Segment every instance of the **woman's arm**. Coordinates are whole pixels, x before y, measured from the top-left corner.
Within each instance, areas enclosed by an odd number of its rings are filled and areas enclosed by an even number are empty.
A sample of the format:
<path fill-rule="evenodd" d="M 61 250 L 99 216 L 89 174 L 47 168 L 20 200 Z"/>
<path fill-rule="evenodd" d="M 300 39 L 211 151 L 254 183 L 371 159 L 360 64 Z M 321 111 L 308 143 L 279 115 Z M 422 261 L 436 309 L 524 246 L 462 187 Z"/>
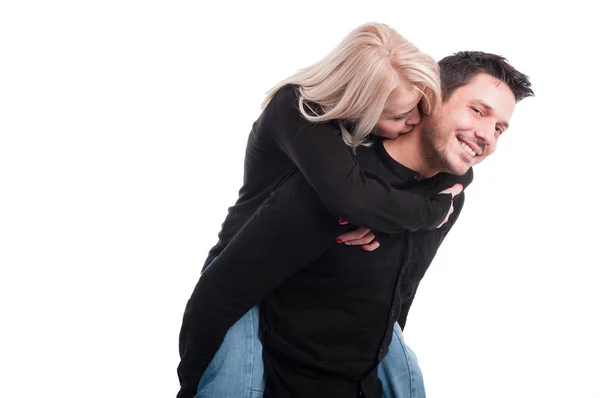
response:
<path fill-rule="evenodd" d="M 441 223 L 450 209 L 451 195 L 447 194 L 427 198 L 392 188 L 384 181 L 363 173 L 351 151 L 343 142 L 336 122 L 310 123 L 299 113 L 296 87 L 286 86 L 277 93 L 267 108 L 271 133 L 276 143 L 281 149 L 295 164 L 320 197 L 326 207 L 331 213 L 356 225 L 383 232 L 394 233 L 404 230 L 416 230 L 434 228 Z"/>

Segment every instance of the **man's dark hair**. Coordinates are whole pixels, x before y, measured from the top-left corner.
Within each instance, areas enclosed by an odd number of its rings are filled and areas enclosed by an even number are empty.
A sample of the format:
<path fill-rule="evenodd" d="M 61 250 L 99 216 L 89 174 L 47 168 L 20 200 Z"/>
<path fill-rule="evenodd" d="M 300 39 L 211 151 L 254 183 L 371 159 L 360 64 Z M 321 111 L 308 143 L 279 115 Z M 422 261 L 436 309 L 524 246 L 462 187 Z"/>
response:
<path fill-rule="evenodd" d="M 480 73 L 486 73 L 491 75 L 502 81 L 508 85 L 514 95 L 517 102 L 527 97 L 534 95 L 528 76 L 518 71 L 512 66 L 508 62 L 504 57 L 494 54 L 486 53 L 478 51 L 462 51 L 446 57 L 439 61 L 440 72 L 443 96 L 444 101 L 448 99 L 456 89 L 468 84 L 474 77 Z"/>

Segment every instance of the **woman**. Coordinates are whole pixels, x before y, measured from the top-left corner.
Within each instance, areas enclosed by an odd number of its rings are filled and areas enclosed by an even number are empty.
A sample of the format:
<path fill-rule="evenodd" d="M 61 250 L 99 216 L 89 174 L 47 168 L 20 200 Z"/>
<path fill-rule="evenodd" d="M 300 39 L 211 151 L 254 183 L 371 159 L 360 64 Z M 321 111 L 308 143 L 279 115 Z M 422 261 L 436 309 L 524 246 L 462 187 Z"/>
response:
<path fill-rule="evenodd" d="M 363 173 L 348 147 L 354 149 L 363 144 L 370 132 L 386 138 L 392 138 L 409 131 L 420 121 L 420 108 L 429 113 L 441 101 L 437 64 L 432 58 L 422 53 L 388 26 L 374 23 L 364 25 L 354 30 L 323 60 L 283 81 L 267 95 L 264 111 L 254 125 L 247 146 L 244 182 L 237 204 L 230 208 L 219 237 L 219 243 L 211 250 L 206 265 L 219 255 L 240 229 L 261 206 L 275 188 L 297 171 L 303 175 L 330 213 L 358 225 L 388 233 L 434 228 L 442 224 L 449 214 L 452 200 L 450 195 L 437 195 L 431 193 L 426 197 L 391 188 L 384 180 Z M 200 378 L 218 346 L 203 358 L 199 358 L 195 349 L 193 315 L 197 304 L 193 298 L 188 302 L 181 335 L 182 357 L 179 372 L 182 387 L 179 397 L 194 396 Z"/>
<path fill-rule="evenodd" d="M 415 46 L 385 24 L 369 23 L 355 29 L 324 59 L 281 82 L 269 92 L 263 104 L 263 112 L 254 124 L 247 143 L 243 184 L 236 204 L 230 208 L 219 235 L 219 242 L 210 251 L 205 265 L 218 255 L 241 227 L 269 196 L 274 187 L 295 171 L 300 171 L 318 194 L 328 210 L 339 218 L 367 228 L 389 233 L 407 230 L 428 229 L 438 227 L 449 214 L 451 200 L 442 196 L 424 198 L 391 188 L 384 182 L 363 173 L 348 147 L 354 149 L 363 144 L 371 132 L 388 139 L 409 132 L 420 120 L 420 110 L 428 113 L 441 102 L 438 66 L 434 59 L 418 50 Z"/>

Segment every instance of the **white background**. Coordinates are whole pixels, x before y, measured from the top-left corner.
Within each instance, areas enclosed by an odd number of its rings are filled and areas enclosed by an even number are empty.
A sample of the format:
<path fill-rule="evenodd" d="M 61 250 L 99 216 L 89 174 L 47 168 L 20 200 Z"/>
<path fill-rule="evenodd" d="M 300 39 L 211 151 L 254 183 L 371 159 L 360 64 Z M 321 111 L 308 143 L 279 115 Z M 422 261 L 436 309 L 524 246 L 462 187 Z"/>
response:
<path fill-rule="evenodd" d="M 574 1 L 556 3 L 459 1 L 440 2 L 404 1 L 201 2 L 200 1 L 5 1 L 0 7 L 0 397 L 174 397 L 177 390 L 178 336 L 182 313 L 206 255 L 241 184 L 246 139 L 266 90 L 283 78 L 323 57 L 353 28 L 367 21 L 386 22 L 437 59 L 463 49 L 497 52 L 531 77 L 536 96 L 520 103 L 495 155 L 476 169 L 476 180 L 468 190 L 465 209 L 423 282 L 407 323 L 406 340 L 420 358 L 429 398 L 534 397 L 600 397 L 599 287 L 597 174 L 598 170 L 598 26 L 588 2 Z"/>

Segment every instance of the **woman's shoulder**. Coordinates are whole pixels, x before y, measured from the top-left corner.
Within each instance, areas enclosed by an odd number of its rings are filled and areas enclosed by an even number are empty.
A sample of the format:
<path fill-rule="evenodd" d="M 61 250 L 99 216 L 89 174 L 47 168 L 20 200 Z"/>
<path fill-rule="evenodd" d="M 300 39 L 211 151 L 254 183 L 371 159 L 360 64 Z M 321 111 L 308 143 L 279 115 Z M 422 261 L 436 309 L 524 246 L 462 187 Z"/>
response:
<path fill-rule="evenodd" d="M 272 107 L 279 111 L 291 111 L 298 112 L 298 103 L 300 94 L 299 92 L 299 88 L 297 85 L 287 84 L 278 89 L 269 103 L 268 106 Z"/>

